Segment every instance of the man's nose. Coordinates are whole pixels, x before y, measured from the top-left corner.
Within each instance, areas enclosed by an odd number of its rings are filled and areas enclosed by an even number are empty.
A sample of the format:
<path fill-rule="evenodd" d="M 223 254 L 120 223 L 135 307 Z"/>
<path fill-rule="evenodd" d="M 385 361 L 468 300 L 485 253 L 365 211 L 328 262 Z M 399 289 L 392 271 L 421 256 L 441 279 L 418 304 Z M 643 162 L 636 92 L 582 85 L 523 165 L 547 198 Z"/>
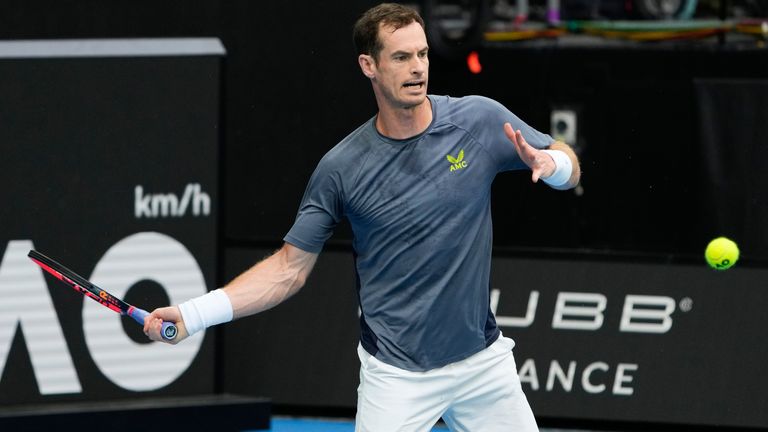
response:
<path fill-rule="evenodd" d="M 420 58 L 419 56 L 415 56 L 413 61 L 411 63 L 411 70 L 413 74 L 420 74 L 425 72 L 427 68 L 427 60 L 424 58 Z"/>

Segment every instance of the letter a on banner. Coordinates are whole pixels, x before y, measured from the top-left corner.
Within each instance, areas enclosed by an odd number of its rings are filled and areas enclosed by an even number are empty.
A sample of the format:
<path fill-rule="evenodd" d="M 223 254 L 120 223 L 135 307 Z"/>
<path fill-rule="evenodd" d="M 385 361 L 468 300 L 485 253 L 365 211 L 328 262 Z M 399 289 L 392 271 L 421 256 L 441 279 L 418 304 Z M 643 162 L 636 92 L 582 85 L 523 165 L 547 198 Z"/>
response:
<path fill-rule="evenodd" d="M 12 342 L 17 329 L 22 332 L 40 392 L 44 395 L 54 394 L 81 393 L 81 386 L 56 313 L 42 270 L 27 258 L 27 253 L 35 247 L 30 240 L 16 240 L 9 242 L 0 265 L 0 377 L 4 370 Z"/>

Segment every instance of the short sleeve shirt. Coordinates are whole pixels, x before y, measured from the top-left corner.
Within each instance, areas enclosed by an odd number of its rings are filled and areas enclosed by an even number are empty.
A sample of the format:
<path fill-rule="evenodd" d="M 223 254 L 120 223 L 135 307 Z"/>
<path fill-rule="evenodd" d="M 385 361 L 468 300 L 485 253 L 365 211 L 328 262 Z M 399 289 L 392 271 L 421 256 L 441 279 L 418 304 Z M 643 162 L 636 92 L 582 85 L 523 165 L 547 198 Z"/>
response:
<path fill-rule="evenodd" d="M 527 169 L 502 129 L 505 122 L 520 130 L 528 143 L 537 148 L 547 148 L 554 140 L 530 127 L 499 103 L 479 95 L 457 98 L 429 95 L 434 119 L 423 133 L 405 140 L 390 139 L 377 132 L 374 117 L 357 129 L 327 153 L 319 163 L 308 184 L 294 224 L 283 240 L 307 252 L 319 253 L 340 219 L 347 218 L 351 224 L 361 315 L 361 343 L 367 352 L 384 362 L 410 371 L 425 371 L 461 360 L 485 348 L 498 337 L 499 332 L 489 306 L 489 286 L 492 240 L 490 193 L 493 180 L 500 171 Z"/>

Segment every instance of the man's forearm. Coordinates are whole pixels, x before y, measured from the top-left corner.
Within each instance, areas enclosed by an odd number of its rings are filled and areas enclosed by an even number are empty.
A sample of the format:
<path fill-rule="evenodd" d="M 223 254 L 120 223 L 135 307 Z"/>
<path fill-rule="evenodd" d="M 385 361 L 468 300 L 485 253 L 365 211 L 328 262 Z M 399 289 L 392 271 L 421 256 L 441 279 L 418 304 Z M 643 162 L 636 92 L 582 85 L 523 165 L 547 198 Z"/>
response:
<path fill-rule="evenodd" d="M 232 304 L 234 319 L 268 310 L 294 295 L 304 284 L 316 260 L 317 255 L 304 252 L 290 245 L 286 245 L 274 254 L 255 265 L 240 275 L 222 289 L 228 296 Z"/>

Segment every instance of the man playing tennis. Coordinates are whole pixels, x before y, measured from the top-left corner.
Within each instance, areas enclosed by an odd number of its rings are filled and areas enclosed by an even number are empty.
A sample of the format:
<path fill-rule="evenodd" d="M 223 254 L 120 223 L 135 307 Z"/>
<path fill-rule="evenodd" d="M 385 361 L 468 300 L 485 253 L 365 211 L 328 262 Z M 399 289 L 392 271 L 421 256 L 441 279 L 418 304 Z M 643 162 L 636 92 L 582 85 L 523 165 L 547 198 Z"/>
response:
<path fill-rule="evenodd" d="M 356 431 L 429 431 L 441 415 L 452 431 L 536 431 L 537 424 L 521 387 L 512 352 L 513 340 L 502 336 L 489 307 L 489 286 L 492 239 L 490 200 L 491 183 L 498 172 L 530 168 L 534 183 L 540 179 L 555 189 L 575 188 L 581 175 L 577 158 L 569 147 L 531 128 L 499 103 L 480 96 L 458 98 L 428 95 L 428 46 L 421 17 L 412 9 L 396 4 L 382 4 L 367 11 L 353 27 L 361 72 L 371 81 L 379 113 L 348 136 L 325 155 L 311 177 L 294 224 L 284 239 L 283 247 L 230 282 L 227 286 L 176 306 L 156 309 L 146 321 L 145 332 L 159 342 L 161 321 L 177 322 L 180 334 L 172 344 L 207 327 L 269 309 L 296 293 L 304 284 L 324 244 L 339 221 L 346 216 L 351 224 L 361 312 L 360 363 Z"/>

